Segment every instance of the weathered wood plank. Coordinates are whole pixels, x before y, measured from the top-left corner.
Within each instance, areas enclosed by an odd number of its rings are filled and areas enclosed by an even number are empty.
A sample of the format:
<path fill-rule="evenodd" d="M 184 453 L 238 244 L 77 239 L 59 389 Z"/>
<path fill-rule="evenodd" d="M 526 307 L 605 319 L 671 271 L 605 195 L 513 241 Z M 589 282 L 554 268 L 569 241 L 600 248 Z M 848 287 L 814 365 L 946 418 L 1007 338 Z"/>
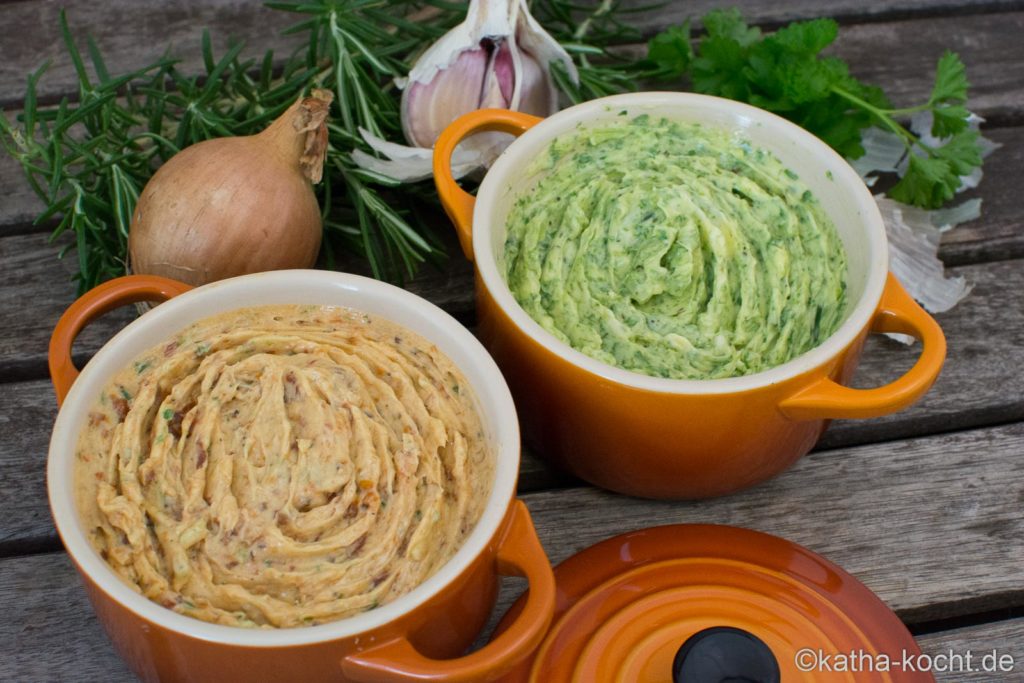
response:
<path fill-rule="evenodd" d="M 72 259 L 56 260 L 57 247 L 48 243 L 44 234 L 27 234 L 0 238 L 0 258 L 6 266 L 0 274 L 0 373 L 21 377 L 40 377 L 44 374 L 46 344 L 53 325 L 74 297 L 75 289 L 70 280 L 75 264 Z M 1024 162 L 1024 128 L 1014 129 L 1012 135 L 1003 135 L 1002 129 L 992 136 L 1006 145 L 994 154 L 981 194 L 986 202 L 982 218 L 948 233 L 941 256 L 952 261 L 973 257 L 1002 260 L 1024 255 L 1024 235 L 1015 201 L 1019 163 Z M 425 266 L 420 275 L 407 285 L 410 290 L 441 306 L 461 319 L 471 320 L 474 308 L 472 270 L 455 245 L 452 232 L 441 231 L 450 256 L 442 269 Z M 988 275 L 986 264 L 951 269 L 978 283 L 977 298 L 991 279 L 993 290 L 1006 276 L 1018 283 L 1022 282 L 1021 264 L 994 266 L 998 275 Z M 110 320 L 99 320 L 84 333 L 81 347 L 84 353 L 93 352 L 123 324 L 127 317 L 114 315 Z M 960 336 L 955 320 L 961 307 L 948 314 L 951 336 Z M 26 302 L 33 302 L 33 315 L 27 319 L 23 313 Z M 352 272 L 365 272 L 366 264 L 353 264 Z"/>
<path fill-rule="evenodd" d="M 1017 125 L 1022 117 L 1019 93 L 1024 86 L 1024 77 L 1013 68 L 1020 60 L 1022 45 L 1016 38 L 1024 23 L 1024 12 L 1008 12 L 995 14 L 936 17 L 911 21 L 891 21 L 843 26 L 834 45 L 825 52 L 840 57 L 849 63 L 852 74 L 869 83 L 881 86 L 898 106 L 911 106 L 926 101 L 933 83 L 936 62 L 947 49 L 957 52 L 965 62 L 970 83 L 969 109 L 1001 125 Z M 647 48 L 643 45 L 631 44 L 615 48 L 627 55 L 641 55 Z M 828 16 L 823 12 L 815 16 Z"/>
<path fill-rule="evenodd" d="M 971 4 L 949 0 L 905 0 L 895 3 L 831 0 L 827 2 L 750 0 L 736 3 L 750 22 L 773 25 L 800 18 L 835 15 L 849 21 L 950 13 L 958 15 L 854 25 L 844 29 L 836 46 L 839 54 L 850 61 L 856 74 L 882 85 L 897 98 L 925 95 L 935 62 L 946 47 L 960 52 L 969 68 L 975 96 L 971 105 L 980 111 L 1003 114 L 1019 111 L 1021 76 L 1011 67 L 1019 62 L 1020 43 L 1015 39 L 1024 20 L 1019 13 L 972 14 Z M 280 30 L 294 22 L 295 16 L 232 0 L 208 0 L 202 3 L 140 3 L 118 0 L 87 12 L 72 7 L 68 13 L 73 33 L 80 38 L 91 33 L 106 56 L 107 63 L 122 72 L 149 63 L 168 46 L 183 59 L 183 69 L 201 69 L 199 43 L 202 26 L 210 27 L 217 49 L 234 40 L 245 40 L 252 55 L 272 48 L 281 56 L 301 43 L 300 36 L 280 36 Z M 0 106 L 15 107 L 21 101 L 26 74 L 48 60 L 52 66 L 38 88 L 44 99 L 77 93 L 75 74 L 61 42 L 56 18 L 61 3 L 48 0 L 0 7 L 0 21 L 9 32 L 22 38 L 0 44 Z M 626 16 L 648 34 L 721 5 L 709 0 L 692 3 L 667 3 L 663 10 Z M 976 4 L 983 11 L 1021 9 L 1024 5 L 1020 0 L 994 0 Z M 122 31 L 124 24 L 133 26 L 131 32 Z"/>
<path fill-rule="evenodd" d="M 1024 128 L 1011 127 L 988 130 L 986 135 L 1004 146 L 986 161 L 986 176 L 980 188 L 964 195 L 964 197 L 981 196 L 985 199 L 984 218 L 949 234 L 944 241 L 942 254 L 949 264 L 961 264 L 994 258 L 1014 258 L 1024 255 L 1024 231 L 1019 230 L 1019 215 L 1013 202 L 1017 172 L 1024 160 Z M 30 189 L 17 163 L 5 154 L 0 153 L 0 188 L 3 194 L 0 203 L 0 236 L 47 228 L 33 228 L 29 225 L 42 208 L 42 204 Z M 992 70 L 994 82 L 1014 75 L 1020 71 L 1001 64 L 972 67 L 972 80 Z M 871 58 L 872 41 L 859 39 L 855 65 L 864 67 L 886 61 Z M 1006 103 L 997 105 L 993 112 L 1024 102 L 1024 86 L 1006 91 Z M 1019 63 L 1024 56 L 1006 46 L 998 46 L 987 59 L 995 60 L 1007 55 L 1006 59 Z M 926 81 L 918 71 L 903 75 L 899 81 L 907 88 L 927 86 Z M 974 35 L 973 40 L 988 41 L 985 35 Z M 979 104 L 984 104 L 986 95 L 979 94 Z M 893 62 L 898 66 L 906 63 L 902 58 Z M 878 30 L 879 26 L 869 26 L 864 29 Z M 933 67 L 926 65 L 920 67 L 927 71 Z M 967 30 L 956 34 L 965 35 Z"/>
<path fill-rule="evenodd" d="M 45 358 L 50 333 L 62 313 L 75 298 L 75 286 L 70 279 L 76 265 L 71 258 L 56 260 L 56 246 L 47 243 L 47 238 L 39 233 L 0 238 L 0 263 L 4 263 L 0 275 L 0 323 L 8 328 L 0 332 L 0 357 L 10 362 L 0 363 L 0 376 L 8 380 L 33 375 L 37 377 L 45 376 Z M 75 355 L 80 364 L 130 319 L 129 310 L 122 309 L 103 316 L 83 331 L 76 348 L 83 351 Z"/>
<path fill-rule="evenodd" d="M 281 36 L 281 30 L 297 21 L 296 15 L 266 8 L 262 4 L 233 0 L 175 1 L 171 2 L 118 0 L 96 4 L 45 0 L 0 6 L 0 21 L 6 37 L 0 44 L 0 106 L 8 106 L 22 101 L 26 75 L 48 61 L 51 66 L 37 89 L 41 98 L 49 99 L 76 94 L 78 81 L 62 40 L 58 20 L 60 8 L 65 7 L 70 28 L 84 54 L 86 35 L 92 35 L 112 73 L 124 73 L 144 66 L 161 57 L 167 48 L 173 56 L 182 58 L 181 67 L 187 72 L 202 71 L 201 36 L 204 27 L 210 28 L 215 54 L 222 54 L 230 41 L 246 41 L 248 56 L 261 56 L 270 48 L 282 58 L 302 42 L 302 36 Z"/>
<path fill-rule="evenodd" d="M 783 536 L 823 554 L 862 580 L 910 623 L 979 612 L 1024 602 L 1024 520 L 1019 513 L 1024 494 L 1024 422 L 1012 425 L 811 454 L 798 463 L 788 474 L 752 490 L 722 499 L 690 503 L 648 501 L 625 498 L 590 488 L 533 493 L 525 496 L 549 555 L 555 563 L 604 538 L 633 529 L 672 523 L 720 523 L 752 528 Z"/>
<path fill-rule="evenodd" d="M 1024 287 L 1024 259 L 953 269 L 957 273 L 966 275 L 976 287 L 971 296 L 955 309 L 937 316 L 948 337 L 949 354 L 944 371 L 932 391 L 909 410 L 878 420 L 837 421 L 826 433 L 819 447 L 827 449 L 864 442 L 895 439 L 1024 419 L 1024 314 L 1016 294 Z M 16 509 L 0 519 L 0 549 L 4 543 L 51 544 L 52 534 L 42 494 L 43 463 L 52 419 L 53 392 L 45 380 L 6 385 L 0 393 L 0 414 L 14 415 L 24 407 L 24 417 L 11 418 L 9 425 L 0 424 L 0 466 L 13 491 L 23 487 L 41 494 L 25 498 L 27 509 Z M 35 304 L 43 309 L 29 319 L 17 312 L 34 289 L 8 286 L 0 276 L 0 348 L 4 349 L 6 367 L 22 372 L 27 368 L 37 376 L 44 372 L 44 354 L 50 327 L 71 297 L 47 297 Z M 918 350 L 878 336 L 868 340 L 857 378 L 859 386 L 880 385 L 910 366 Z M 566 476 L 548 469 L 537 457 L 524 456 L 520 486 L 522 490 L 535 490 L 565 483 Z M 450 283 L 438 288 L 421 288 L 418 292 L 467 318 L 471 315 L 472 293 L 455 291 Z M 131 312 L 125 310 L 97 320 L 81 344 L 84 357 L 123 326 Z M 9 277 L 25 270 L 19 266 L 4 271 Z M 32 286 L 42 289 L 41 278 Z"/>
<path fill-rule="evenodd" d="M 118 0 L 87 9 L 82 5 L 68 6 L 68 15 L 73 34 L 80 39 L 92 34 L 102 49 L 108 64 L 124 71 L 148 64 L 169 45 L 176 56 L 185 57 L 184 68 L 199 68 L 199 38 L 202 27 L 208 27 L 220 48 L 230 39 L 244 39 L 255 54 L 270 48 L 282 53 L 299 45 L 301 36 L 280 36 L 281 29 L 295 22 L 295 16 L 236 0 L 205 0 L 201 3 Z M 77 80 L 64 51 L 58 28 L 58 10 L 64 3 L 52 0 L 0 5 L 0 21 L 7 36 L 19 36 L 19 40 L 5 40 L 0 46 L 0 107 L 19 101 L 26 74 L 50 60 L 51 71 L 40 87 L 41 96 L 51 98 L 75 92 Z M 796 19 L 832 15 L 845 23 L 988 12 L 1021 9 L 1021 0 L 982 0 L 968 3 L 961 0 L 898 0 L 893 2 L 846 0 L 782 0 L 743 0 L 736 2 L 750 22 L 775 25 Z M 700 0 L 684 3 L 667 3 L 655 11 L 623 15 L 626 20 L 647 35 L 720 6 L 715 0 Z M 651 3 L 635 0 L 629 4 L 643 6 Z"/>
<path fill-rule="evenodd" d="M 74 297 L 74 288 L 69 279 L 74 264 L 69 260 L 55 260 L 55 248 L 40 235 L 31 234 L 0 238 L 0 258 L 6 266 L 0 274 L 0 372 L 10 377 L 37 378 L 45 375 L 45 355 L 48 338 L 57 319 Z M 1005 261 L 1000 263 L 974 265 L 951 269 L 954 274 L 962 274 L 977 285 L 972 298 L 941 317 L 949 337 L 967 343 L 972 339 L 990 347 L 991 335 L 979 336 L 971 311 L 982 305 L 999 325 L 994 331 L 1003 331 L 1008 323 L 1015 331 L 1020 329 L 1020 307 L 1014 305 L 1010 291 L 1024 286 L 1024 261 Z M 471 321 L 474 307 L 471 266 L 450 246 L 451 256 L 445 268 L 438 270 L 427 266 L 418 278 L 408 284 L 408 289 L 439 305 L 463 320 Z M 129 315 L 122 312 L 97 321 L 84 332 L 80 345 L 83 355 L 93 352 L 124 324 Z M 1005 222 L 998 222 L 996 230 L 1009 235 L 1015 226 L 1008 187 L 1008 196 L 996 203 L 995 209 L 1004 209 Z M 26 302 L 31 302 L 32 316 L 24 316 Z M 979 223 L 990 219 L 988 213 Z M 990 298 L 994 303 L 990 306 L 986 303 Z"/>
<path fill-rule="evenodd" d="M 1024 27 L 1024 12 L 958 17 L 851 26 L 842 30 L 834 48 L 836 54 L 849 62 L 852 73 L 867 82 L 882 86 L 897 105 L 915 104 L 926 101 L 934 78 L 936 62 L 946 49 L 958 52 L 966 64 L 971 85 L 969 107 L 989 119 L 1016 120 L 1020 118 L 1024 75 L 1018 67 L 1024 46 L 1018 37 Z"/>
<path fill-rule="evenodd" d="M 0 325 L 9 325 L 8 329 L 0 329 L 0 376 L 8 379 L 45 377 L 45 357 L 49 336 L 60 315 L 75 298 L 76 288 L 71 278 L 76 266 L 73 255 L 59 261 L 56 257 L 59 248 L 68 242 L 62 237 L 55 246 L 41 233 L 0 237 L 0 261 L 4 266 L 0 271 Z M 444 237 L 451 257 L 441 269 L 425 265 L 419 277 L 408 284 L 407 288 L 463 319 L 471 318 L 473 309 L 473 286 L 471 265 L 458 253 L 453 234 L 445 230 Z M 133 317 L 132 310 L 124 309 L 106 315 L 95 321 L 83 332 L 76 347 L 76 359 L 83 362 Z M 368 265 L 358 261 L 348 271 L 368 275 Z"/>
<path fill-rule="evenodd" d="M 933 656 L 971 653 L 974 671 L 959 668 L 935 674 L 939 683 L 989 683 L 995 680 L 1024 680 L 1024 619 L 1018 618 L 919 636 L 917 640 L 923 653 Z M 994 652 L 999 656 L 1008 654 L 1013 660 L 1012 672 L 1004 668 L 995 672 L 983 657 Z M 953 667 L 964 667 L 947 659 Z"/>
<path fill-rule="evenodd" d="M 985 175 L 978 188 L 964 192 L 959 201 L 971 198 L 982 198 L 982 216 L 977 220 L 961 225 L 944 235 L 939 254 L 947 266 L 963 265 L 982 261 L 1024 258 L 1024 221 L 1016 199 L 1019 173 L 1024 166 L 1024 128 L 1013 127 L 986 131 L 984 135 L 1002 146 L 986 159 L 984 169 Z"/>
<path fill-rule="evenodd" d="M 0 389 L 0 498 L 3 503 L 5 521 L 0 526 L 0 557 L 15 554 L 56 548 L 58 543 L 49 510 L 45 481 L 45 466 L 51 429 L 56 413 L 55 397 L 47 380 L 22 383 L 4 383 Z"/>
<path fill-rule="evenodd" d="M 827 556 L 861 579 L 910 623 L 986 610 L 1024 601 L 1024 522 L 1017 511 L 1024 496 L 1024 424 L 852 449 L 841 462 L 821 452 L 801 461 L 790 475 L 752 491 L 726 499 L 696 503 L 664 503 L 630 499 L 589 489 L 529 494 L 525 497 L 548 554 L 556 562 L 603 538 L 637 528 L 670 523 L 722 523 L 753 528 L 784 536 Z M 71 675 L 84 680 L 126 680 L 126 675 L 92 617 L 69 562 L 63 552 L 0 560 L 0 603 L 8 606 L 7 618 L 0 622 L 0 638 L 12 646 L 0 667 L 0 678 L 59 680 Z M 1006 623 L 921 638 L 928 651 L 1019 647 L 1020 623 Z M 505 592 L 502 607 L 514 596 Z"/>
<path fill-rule="evenodd" d="M 1022 7 L 1017 0 L 906 0 L 891 2 L 844 0 L 785 0 L 781 2 L 766 2 L 762 0 L 741 0 L 724 4 L 715 0 L 693 0 L 689 2 L 668 2 L 653 12 L 625 15 L 629 23 L 648 36 L 668 26 L 681 23 L 689 18 L 696 19 L 711 10 L 734 6 L 740 8 L 748 22 L 771 27 L 797 20 L 826 16 L 834 18 L 842 24 L 871 23 L 912 18 L 917 19 L 1011 11 Z M 644 0 L 625 0 L 623 7 L 650 5 Z"/>
<path fill-rule="evenodd" d="M 975 425 L 1024 419 L 1024 373 L 1019 364 L 1024 363 L 1024 313 L 1013 283 L 1024 280 L 1024 261 L 1017 260 L 953 269 L 954 274 L 964 274 L 976 286 L 971 295 L 951 311 L 936 316 L 947 337 L 948 355 L 943 371 L 932 390 L 918 404 L 903 412 L 874 420 L 858 421 L 836 421 L 826 434 L 820 446 L 831 447 L 959 429 Z M 908 347 L 884 337 L 873 337 L 866 348 L 855 381 L 856 386 L 877 386 L 896 377 L 916 360 L 920 347 Z"/>
<path fill-rule="evenodd" d="M 835 52 L 850 61 L 855 74 L 870 81 L 884 84 L 897 102 L 913 102 L 925 97 L 937 57 L 946 46 L 960 51 L 968 66 L 972 84 L 971 107 L 984 115 L 1011 121 L 1024 117 L 1020 103 L 1024 101 L 1024 74 L 1015 67 L 1024 57 L 1024 44 L 1016 38 L 1024 27 L 1024 12 L 851 26 L 843 30 Z M 0 206 L 0 235 L 24 231 L 42 206 L 21 175 L 15 161 L 0 154 L 0 187 L 6 192 Z M 170 5 L 169 40 L 179 41 L 183 54 L 197 54 L 198 35 L 190 21 L 210 16 L 227 22 L 243 11 L 233 3 L 215 3 L 187 10 Z M 1002 231 L 987 236 L 995 240 L 990 247 L 979 246 L 973 234 L 962 233 L 948 245 L 955 263 L 964 263 L 1000 249 L 1015 255 L 1024 254 L 1024 238 Z M 0 44 L 0 104 L 20 91 L 23 72 L 17 72 L 17 84 L 4 82 L 18 67 L 4 61 L 4 50 L 25 50 L 24 44 L 38 42 L 26 40 Z M 1013 181 L 1015 174 L 1003 175 L 1004 168 L 1020 160 L 1019 144 L 1010 151 L 1009 146 L 989 161 L 989 184 L 1001 177 L 1003 185 Z M 159 43 L 148 42 L 137 37 L 127 42 L 119 35 L 110 39 L 115 52 L 122 49 L 146 50 Z M 31 5 L 38 14 L 53 10 L 51 2 L 34 2 L 0 8 L 0 20 L 16 9 Z M 109 62 L 129 68 L 143 60 L 142 55 L 127 55 Z M 253 34 L 252 43 L 266 38 L 270 21 L 253 21 L 264 32 Z M 1016 130 L 994 132 L 996 139 L 1020 139 Z M 993 197 L 1013 196 L 985 186 L 985 195 Z M 47 24 L 32 24 L 25 35 L 37 35 Z M 49 51 L 57 50 L 56 43 L 49 39 L 37 41 Z M 186 40 L 175 36 L 191 26 L 195 35 Z M 55 87 L 63 87 L 58 68 L 54 66 Z M 147 19 L 142 30 L 150 30 L 155 20 Z M 811 3 L 800 4 L 800 12 L 811 9 Z M 259 9 L 254 16 L 261 17 L 269 10 Z M 12 26 L 27 19 L 11 19 Z M 110 36 L 100 35 L 102 45 Z M 249 29 L 243 23 L 237 30 Z M 122 7 L 117 12 L 129 11 Z"/>
<path fill-rule="evenodd" d="M 42 230 L 31 224 L 44 208 L 44 204 L 39 200 L 29 186 L 18 163 L 0 149 L 0 211 L 0 236 Z"/>
<path fill-rule="evenodd" d="M 1024 259 L 954 269 L 975 283 L 974 293 L 953 311 L 937 316 L 948 337 L 949 354 L 946 366 L 934 389 L 917 405 L 901 413 L 875 420 L 837 421 L 826 434 L 820 447 L 832 448 L 969 428 L 1024 419 L 1024 316 L 1017 294 L 1024 286 Z M 5 385 L 0 393 L 0 415 L 10 416 L 7 423 L 0 420 L 0 491 L 33 491 L 8 507 L 8 514 L 0 518 L 0 554 L 54 546 L 55 540 L 46 507 L 43 478 L 43 465 L 54 412 L 52 390 L 44 379 Z M 31 297 L 32 288 L 22 288 L 2 281 L 26 271 L 13 253 L 10 268 L 0 274 L 0 346 L 11 374 L 28 372 L 38 378 L 43 372 L 48 331 L 71 296 L 69 287 L 65 296 Z M 918 350 L 875 336 L 869 340 L 857 379 L 859 386 L 878 386 L 911 365 Z M 521 471 L 520 490 L 531 491 L 564 485 L 570 480 L 527 453 Z M 131 314 L 126 310 L 97 321 L 83 340 L 80 361 L 119 329 Z M 432 283 L 418 292 L 437 301 L 440 293 L 450 298 L 440 303 L 466 317 L 471 316 L 471 291 L 455 295 L 448 284 L 435 290 Z M 20 313 L 27 296 L 39 309 L 29 319 Z M 25 238 L 5 238 L 3 243 Z"/>
<path fill-rule="evenodd" d="M 98 623 L 89 604 L 79 578 L 64 552 L 0 560 L 0 601 L 6 617 L 4 629 L 7 646 L 0 662 L 0 681 L 37 681 L 41 683 L 57 683 L 63 681 L 103 681 L 111 683 L 127 683 L 137 680 L 116 654 Z"/>

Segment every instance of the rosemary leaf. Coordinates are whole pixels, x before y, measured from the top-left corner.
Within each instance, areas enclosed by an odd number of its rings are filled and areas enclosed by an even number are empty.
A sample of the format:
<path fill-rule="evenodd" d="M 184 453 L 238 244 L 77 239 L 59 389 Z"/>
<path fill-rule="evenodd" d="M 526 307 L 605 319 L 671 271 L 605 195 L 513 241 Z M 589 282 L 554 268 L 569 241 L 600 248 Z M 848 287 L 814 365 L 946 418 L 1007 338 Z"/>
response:
<path fill-rule="evenodd" d="M 255 58 L 243 58 L 244 44 L 233 41 L 218 55 L 215 37 L 204 29 L 200 38 L 202 66 L 198 73 L 188 72 L 166 51 L 141 68 L 117 73 L 92 37 L 86 37 L 84 60 L 63 11 L 59 15 L 60 34 L 77 78 L 77 97 L 41 107 L 36 94 L 48 64 L 28 75 L 22 113 L 12 122 L 0 112 L 0 146 L 19 162 L 29 185 L 45 205 L 36 222 L 58 221 L 50 239 L 73 234 L 73 244 L 62 245 L 59 255 L 76 252 L 79 291 L 127 272 L 127 238 L 137 197 L 158 166 L 186 146 L 214 137 L 255 134 L 312 87 L 328 87 L 335 91 L 324 180 L 317 190 L 324 223 L 324 262 L 329 268 L 341 263 L 334 250 L 356 251 L 366 259 L 375 277 L 401 281 L 413 275 L 422 263 L 442 263 L 443 255 L 438 239 L 420 214 L 439 215 L 436 196 L 428 183 L 396 188 L 393 180 L 355 167 L 349 156 L 354 147 L 372 153 L 360 134 L 360 128 L 390 140 L 401 137 L 400 92 L 392 80 L 406 73 L 418 54 L 465 17 L 465 2 L 450 0 L 309 0 L 297 2 L 273 1 L 266 6 L 296 15 L 297 21 L 284 32 L 306 37 L 292 55 L 279 62 L 271 50 Z M 557 84 L 575 101 L 634 88 L 641 64 L 615 57 L 599 46 L 639 40 L 638 33 L 618 20 L 619 1 L 604 0 L 578 5 L 571 0 L 535 0 L 544 21 L 574 57 L 581 76 L 578 86 L 556 72 Z"/>

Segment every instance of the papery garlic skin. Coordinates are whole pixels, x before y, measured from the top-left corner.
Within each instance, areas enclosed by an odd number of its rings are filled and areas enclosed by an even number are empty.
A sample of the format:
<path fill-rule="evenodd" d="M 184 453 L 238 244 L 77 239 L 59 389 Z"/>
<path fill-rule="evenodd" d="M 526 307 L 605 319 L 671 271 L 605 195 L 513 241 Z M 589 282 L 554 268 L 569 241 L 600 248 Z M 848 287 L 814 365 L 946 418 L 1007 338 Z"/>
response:
<path fill-rule="evenodd" d="M 480 85 L 486 79 L 489 57 L 483 48 L 463 51 L 448 67 L 436 73 L 430 84 L 410 83 L 404 91 L 402 101 L 402 123 L 405 136 L 412 146 L 430 148 L 436 138 L 435 131 L 443 130 L 452 120 L 450 111 L 472 111 L 480 106 Z M 446 107 L 433 106 L 432 101 L 446 101 Z M 409 111 L 417 112 L 416 116 L 407 115 Z"/>
<path fill-rule="evenodd" d="M 955 206 L 931 211 L 898 202 L 879 194 L 875 198 L 886 226 L 890 255 L 889 267 L 911 295 L 929 312 L 940 313 L 949 310 L 970 293 L 971 285 L 962 277 L 946 277 L 943 262 L 937 257 L 941 234 L 960 224 L 980 217 L 981 199 L 972 199 Z M 894 173 L 901 176 L 906 172 L 909 153 L 922 153 L 918 150 L 907 151 L 905 142 L 898 135 L 872 126 L 862 133 L 863 156 L 850 162 L 869 188 L 878 180 L 877 173 Z M 919 112 L 912 117 L 910 127 L 923 144 L 933 147 L 941 146 L 944 142 L 931 134 L 932 112 Z M 982 170 L 979 166 L 969 175 L 961 177 L 957 193 L 976 187 L 982 178 Z M 983 159 L 1000 146 L 983 137 L 979 137 Z M 969 126 L 976 131 L 984 120 L 972 113 L 968 119 Z M 888 334 L 893 338 L 911 344 L 912 337 L 898 334 Z"/>
<path fill-rule="evenodd" d="M 420 56 L 409 73 L 402 99 L 403 130 L 409 143 L 418 147 L 431 147 L 445 127 L 461 115 L 480 108 L 507 108 L 544 117 L 558 111 L 558 92 L 550 72 L 552 63 L 560 63 L 574 81 L 578 78 L 574 64 L 568 54 L 531 16 L 525 0 L 471 0 L 465 21 L 451 30 Z"/>
<path fill-rule="evenodd" d="M 352 154 L 354 161 L 363 168 L 406 183 L 430 178 L 432 172 L 432 147 L 443 130 L 461 115 L 483 108 L 509 109 L 544 117 L 559 111 L 559 93 L 550 69 L 559 63 L 574 83 L 578 82 L 578 73 L 570 56 L 530 14 L 526 0 L 470 0 L 466 20 L 445 34 L 419 57 L 407 77 L 398 82 L 404 89 L 401 106 L 403 132 L 411 147 L 398 146 L 380 139 L 365 131 L 360 132 L 372 149 L 388 158 L 382 159 L 357 149 Z M 481 133 L 462 142 L 453 157 L 453 172 L 457 178 L 478 168 L 488 166 L 513 139 L 505 133 Z"/>
<path fill-rule="evenodd" d="M 897 202 L 877 194 L 875 199 L 886 227 L 889 245 L 889 268 L 911 295 L 929 312 L 940 313 L 949 310 L 970 293 L 971 287 L 963 277 L 947 277 L 944 272 L 944 265 L 937 255 L 942 232 L 952 226 L 935 225 L 936 214 L 949 214 L 949 209 L 943 212 L 929 211 Z M 970 220 L 980 215 L 980 202 L 972 201 L 968 212 L 958 218 Z"/>

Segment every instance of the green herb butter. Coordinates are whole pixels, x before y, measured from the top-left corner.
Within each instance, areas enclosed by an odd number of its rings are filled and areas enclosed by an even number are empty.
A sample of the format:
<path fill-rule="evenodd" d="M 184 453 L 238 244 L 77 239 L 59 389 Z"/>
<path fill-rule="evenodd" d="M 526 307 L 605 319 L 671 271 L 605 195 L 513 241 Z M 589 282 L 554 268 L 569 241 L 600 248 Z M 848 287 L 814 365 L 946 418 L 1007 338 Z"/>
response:
<path fill-rule="evenodd" d="M 641 116 L 570 132 L 556 139 L 527 172 L 544 176 L 542 182 L 516 201 L 509 214 L 503 264 L 510 291 L 533 319 L 562 341 L 600 361 L 645 375 L 682 379 L 709 379 L 746 375 L 778 366 L 822 343 L 842 322 L 846 305 L 846 257 L 836 229 L 808 188 L 770 152 L 756 147 L 728 131 Z"/>

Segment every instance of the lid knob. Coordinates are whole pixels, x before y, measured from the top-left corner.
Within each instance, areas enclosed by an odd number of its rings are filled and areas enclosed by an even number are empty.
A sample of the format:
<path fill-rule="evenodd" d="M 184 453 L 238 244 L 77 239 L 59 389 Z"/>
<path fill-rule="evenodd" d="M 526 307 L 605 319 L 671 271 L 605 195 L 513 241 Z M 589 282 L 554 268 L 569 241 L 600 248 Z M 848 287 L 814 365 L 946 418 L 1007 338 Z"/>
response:
<path fill-rule="evenodd" d="M 701 631 L 688 638 L 678 651 L 673 663 L 673 683 L 780 683 L 780 669 L 772 651 L 764 642 L 749 632 L 731 627 L 713 627 Z"/>

